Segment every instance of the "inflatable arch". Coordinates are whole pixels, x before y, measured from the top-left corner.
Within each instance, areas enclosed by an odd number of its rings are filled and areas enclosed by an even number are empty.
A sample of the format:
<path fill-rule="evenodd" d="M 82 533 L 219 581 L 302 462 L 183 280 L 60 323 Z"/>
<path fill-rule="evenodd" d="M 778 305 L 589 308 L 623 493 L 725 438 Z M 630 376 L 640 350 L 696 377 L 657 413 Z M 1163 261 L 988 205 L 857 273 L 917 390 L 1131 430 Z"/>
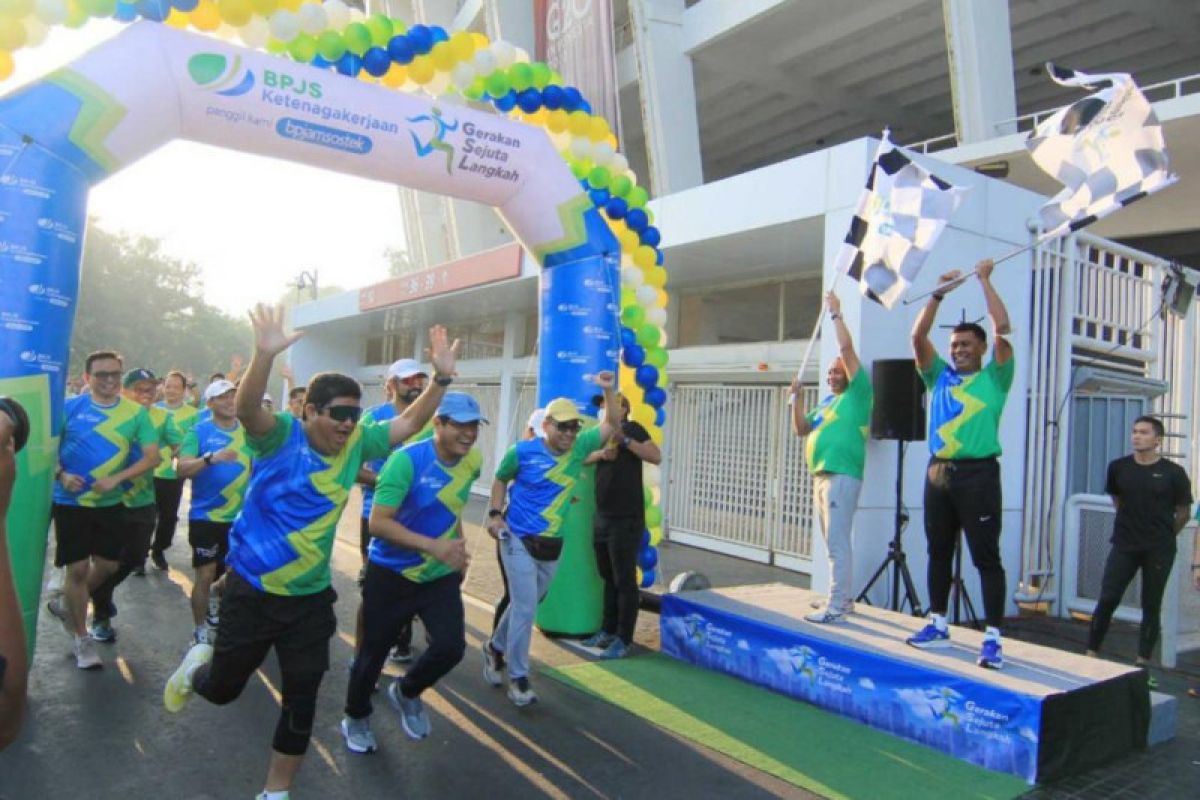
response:
<path fill-rule="evenodd" d="M 411 93 L 388 91 L 395 81 L 356 80 L 362 61 L 347 69 L 342 58 L 335 70 L 315 52 L 302 64 L 147 20 L 136 23 L 66 67 L 0 100 L 0 395 L 14 396 L 29 410 L 32 432 L 18 460 L 19 478 L 8 520 L 10 549 L 31 642 L 35 628 L 58 439 L 90 186 L 177 137 L 269 156 L 492 205 L 542 267 L 538 400 L 567 396 L 589 409 L 591 373 L 620 366 L 620 385 L 633 404 L 634 414 L 660 443 L 665 415 L 665 279 L 658 234 L 645 210 L 645 192 L 634 185 L 606 124 L 598 127 L 577 90 L 544 80 L 517 93 L 512 85 L 531 70 L 552 78 L 546 66 L 511 63 L 512 46 L 467 33 L 477 53 L 507 48 L 510 65 L 482 59 L 490 74 L 476 69 L 467 97 L 490 102 L 519 120 Z M 585 491 L 565 523 L 578 533 L 568 537 L 560 575 L 537 622 L 561 634 L 590 632 L 599 626 L 599 587 L 590 548 L 591 492 Z M 432 75 L 455 64 L 427 56 L 450 39 L 444 30 L 413 25 L 406 35 L 396 21 L 387 21 L 386 75 L 407 55 L 410 72 L 425 58 Z M 647 467 L 647 528 L 640 559 L 645 584 L 653 583 L 660 529 L 658 470 Z M 597 162 L 616 158 L 623 166 L 611 172 Z"/>

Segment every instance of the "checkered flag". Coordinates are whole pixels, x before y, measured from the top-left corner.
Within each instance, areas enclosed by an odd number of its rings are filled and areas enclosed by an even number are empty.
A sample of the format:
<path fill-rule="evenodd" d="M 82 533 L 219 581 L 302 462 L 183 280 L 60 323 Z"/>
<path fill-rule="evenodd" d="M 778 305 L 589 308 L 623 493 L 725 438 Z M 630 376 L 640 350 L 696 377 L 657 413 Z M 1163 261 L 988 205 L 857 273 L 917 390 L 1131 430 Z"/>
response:
<path fill-rule="evenodd" d="M 1093 88 L 1108 84 L 1092 94 L 1061 109 L 1038 125 L 1025 144 L 1037 166 L 1063 184 L 1064 188 L 1039 210 L 1044 241 L 1079 229 L 1178 180 L 1170 171 L 1161 127 L 1150 104 L 1127 73 L 1091 75 L 1047 63 L 1046 68 L 1051 78 L 1062 86 Z"/>
<path fill-rule="evenodd" d="M 854 218 L 837 258 L 836 269 L 858 281 L 863 294 L 890 309 L 899 301 L 913 281 L 948 221 L 963 200 L 968 189 L 951 185 L 913 162 L 890 142 L 889 132 L 885 130 L 882 137 Z"/>

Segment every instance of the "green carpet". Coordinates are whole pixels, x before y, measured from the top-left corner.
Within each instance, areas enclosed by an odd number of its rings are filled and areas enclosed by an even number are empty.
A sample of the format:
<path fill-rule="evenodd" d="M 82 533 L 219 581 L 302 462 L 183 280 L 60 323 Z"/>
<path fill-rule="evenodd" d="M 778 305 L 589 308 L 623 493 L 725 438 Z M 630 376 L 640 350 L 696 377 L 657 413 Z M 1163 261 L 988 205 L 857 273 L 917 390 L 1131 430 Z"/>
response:
<path fill-rule="evenodd" d="M 941 753 L 716 672 L 700 669 L 658 653 L 626 659 L 543 669 L 550 677 L 607 701 L 668 730 L 802 788 L 830 798 L 1016 798 L 1031 788 L 1016 777 L 983 769 Z"/>

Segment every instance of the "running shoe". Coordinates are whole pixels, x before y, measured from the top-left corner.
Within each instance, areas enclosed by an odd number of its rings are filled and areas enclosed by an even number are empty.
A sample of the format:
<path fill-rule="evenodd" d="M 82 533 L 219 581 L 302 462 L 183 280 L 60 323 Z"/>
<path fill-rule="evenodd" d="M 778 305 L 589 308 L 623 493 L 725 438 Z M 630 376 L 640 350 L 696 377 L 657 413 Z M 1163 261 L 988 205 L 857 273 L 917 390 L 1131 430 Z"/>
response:
<path fill-rule="evenodd" d="M 405 697 L 400 690 L 400 681 L 393 681 L 388 688 L 387 693 L 390 702 L 400 715 L 402 727 L 410 739 L 419 740 L 426 738 L 431 732 L 431 721 L 422 701 L 419 697 L 413 698 Z"/>
<path fill-rule="evenodd" d="M 809 614 L 804 617 L 806 621 L 818 624 L 834 624 L 846 622 L 846 615 L 827 606 L 819 611 Z"/>
<path fill-rule="evenodd" d="M 74 644 L 74 653 L 77 667 L 82 670 L 92 670 L 101 668 L 103 663 L 97 651 L 95 642 L 90 636 L 76 637 Z"/>
<path fill-rule="evenodd" d="M 985 638 L 982 644 L 979 658 L 977 660 L 977 665 L 984 668 L 999 670 L 1003 668 L 1004 661 L 1002 651 L 1002 646 L 1000 640 L 991 638 Z"/>
<path fill-rule="evenodd" d="M 170 568 L 167 562 L 163 553 L 159 551 L 154 551 L 151 553 L 150 560 L 154 567 L 161 571 L 166 571 Z"/>
<path fill-rule="evenodd" d="M 628 653 L 628 647 L 620 638 L 614 638 L 600 655 L 600 659 L 608 660 L 624 658 Z"/>
<path fill-rule="evenodd" d="M 211 594 L 208 603 L 208 609 L 206 617 L 206 623 L 212 628 L 217 628 L 219 624 L 220 597 Z"/>
<path fill-rule="evenodd" d="M 491 640 L 487 640 L 482 644 L 483 666 L 483 675 L 486 682 L 495 687 L 503 685 L 503 673 L 505 669 L 503 654 L 492 646 Z"/>
<path fill-rule="evenodd" d="M 538 702 L 538 697 L 531 687 L 529 679 L 526 676 L 510 679 L 507 695 L 511 702 L 518 707 L 524 707 Z"/>
<path fill-rule="evenodd" d="M 97 642 L 104 643 L 114 643 L 117 638 L 116 632 L 113 628 L 109 619 L 94 619 L 89 630 L 91 638 Z"/>
<path fill-rule="evenodd" d="M 369 717 L 358 719 L 344 717 L 341 722 L 341 729 L 347 748 L 352 752 L 366 754 L 376 752 L 377 744 L 369 725 Z"/>
<path fill-rule="evenodd" d="M 584 647 L 595 648 L 603 650 L 608 648 L 617 637 L 603 631 L 599 631 L 580 642 Z"/>
<path fill-rule="evenodd" d="M 388 656 L 388 660 L 397 664 L 408 664 L 412 662 L 414 657 L 410 647 L 397 644 L 391 648 Z"/>
<path fill-rule="evenodd" d="M 140 563 L 131 570 L 131 575 L 139 577 L 146 577 L 146 568 L 145 561 L 143 561 Z"/>
<path fill-rule="evenodd" d="M 927 649 L 942 648 L 950 646 L 950 636 L 948 630 L 939 629 L 936 624 L 931 621 L 916 634 L 906 639 L 906 643 L 919 649 Z"/>
<path fill-rule="evenodd" d="M 206 644 L 195 644 L 189 650 L 187 654 L 179 666 L 171 676 L 165 686 L 163 696 L 164 705 L 169 712 L 175 713 L 182 709 L 193 693 L 192 679 L 195 672 L 200 666 L 211 661 L 213 656 L 213 646 Z"/>

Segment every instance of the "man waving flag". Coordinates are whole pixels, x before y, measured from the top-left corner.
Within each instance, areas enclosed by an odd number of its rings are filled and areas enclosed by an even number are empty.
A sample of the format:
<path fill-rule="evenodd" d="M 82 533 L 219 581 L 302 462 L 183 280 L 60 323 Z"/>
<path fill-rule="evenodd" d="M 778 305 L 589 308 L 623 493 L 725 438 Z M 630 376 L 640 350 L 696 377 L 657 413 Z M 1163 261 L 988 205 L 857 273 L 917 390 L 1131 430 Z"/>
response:
<path fill-rule="evenodd" d="M 1061 109 L 1037 125 L 1025 144 L 1036 164 L 1065 187 L 1039 211 L 1043 230 L 1042 241 L 1080 229 L 1131 203 L 1174 183 L 1178 178 L 1170 173 L 1161 126 L 1150 104 L 1127 73 L 1091 75 L 1047 63 L 1049 77 L 1061 85 L 1091 88 L 1104 85 L 1092 94 Z"/>

